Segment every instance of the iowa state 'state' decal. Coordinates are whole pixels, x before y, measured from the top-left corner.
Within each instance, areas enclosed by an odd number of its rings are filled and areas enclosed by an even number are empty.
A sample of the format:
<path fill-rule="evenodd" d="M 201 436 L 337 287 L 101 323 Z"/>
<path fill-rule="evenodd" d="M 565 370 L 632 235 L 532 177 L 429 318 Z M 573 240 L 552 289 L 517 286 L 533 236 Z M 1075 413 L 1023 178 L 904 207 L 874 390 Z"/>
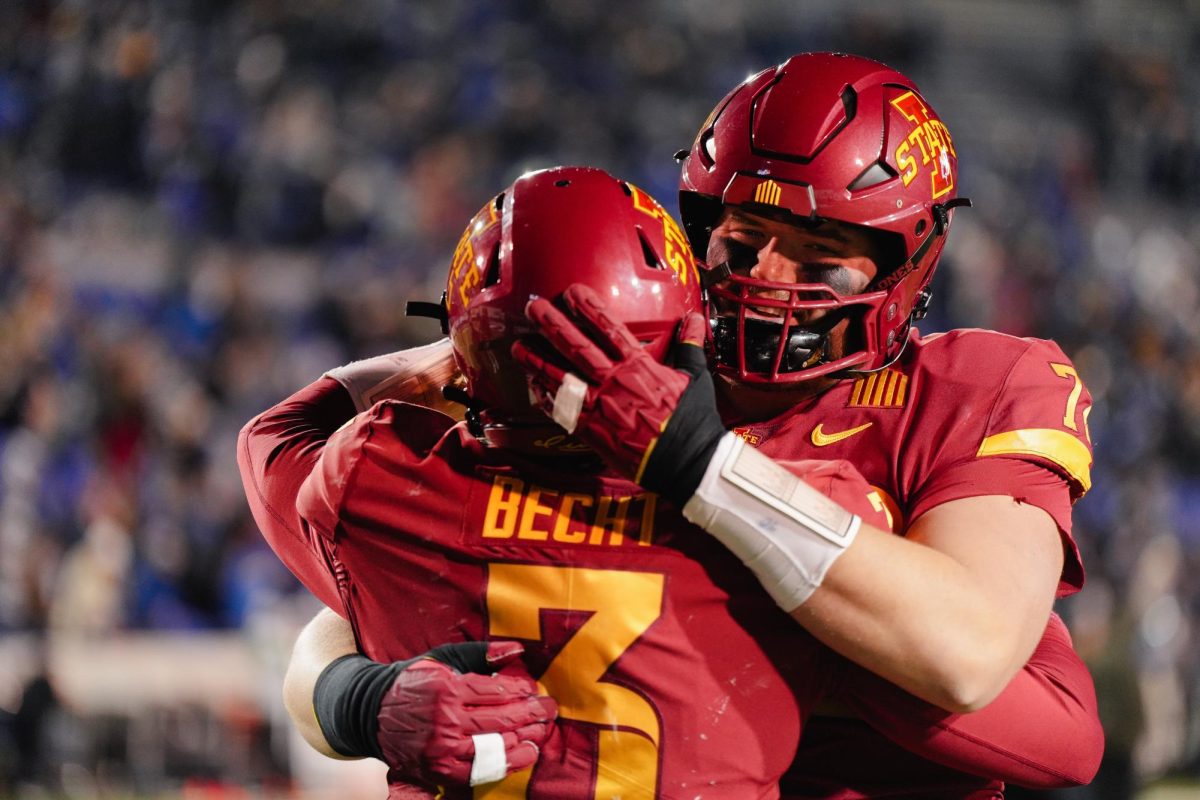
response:
<path fill-rule="evenodd" d="M 914 92 L 909 91 L 891 100 L 891 104 L 908 120 L 914 124 L 914 128 L 895 150 L 894 157 L 906 187 L 924 170 L 930 174 L 932 199 L 936 199 L 953 190 L 955 178 L 950 159 L 956 156 L 951 137 L 945 125 L 930 114 L 929 109 Z"/>

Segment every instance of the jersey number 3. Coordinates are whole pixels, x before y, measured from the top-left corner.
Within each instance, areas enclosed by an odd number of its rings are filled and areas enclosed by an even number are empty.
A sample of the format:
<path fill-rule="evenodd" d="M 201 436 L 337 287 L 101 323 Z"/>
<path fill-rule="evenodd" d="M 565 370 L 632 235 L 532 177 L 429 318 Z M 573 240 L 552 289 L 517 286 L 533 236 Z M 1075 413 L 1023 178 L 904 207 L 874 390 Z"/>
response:
<path fill-rule="evenodd" d="M 654 706 L 640 693 L 602 679 L 611 666 L 661 615 L 664 583 L 662 574 L 652 573 L 551 566 L 496 563 L 488 567 L 487 604 L 491 637 L 533 640 L 541 639 L 540 612 L 544 609 L 593 612 L 548 665 L 539 683 L 558 703 L 560 717 L 599 726 L 594 798 L 653 799 L 657 787 L 660 722 Z M 494 784 L 474 788 L 475 800 L 513 800 L 526 797 L 532 770 L 524 770 Z"/>

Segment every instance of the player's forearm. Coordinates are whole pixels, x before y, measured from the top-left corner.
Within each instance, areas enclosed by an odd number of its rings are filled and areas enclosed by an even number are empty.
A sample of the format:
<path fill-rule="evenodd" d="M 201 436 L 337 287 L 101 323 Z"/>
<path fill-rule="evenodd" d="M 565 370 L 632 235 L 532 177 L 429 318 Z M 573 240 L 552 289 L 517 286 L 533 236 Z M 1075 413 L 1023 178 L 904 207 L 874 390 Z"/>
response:
<path fill-rule="evenodd" d="M 953 712 L 974 709 L 993 698 L 1027 660 L 1044 627 L 1062 564 L 1062 544 L 1052 519 L 1042 510 L 999 496 L 948 501 L 928 511 L 909 528 L 907 540 L 874 527 L 730 433 L 721 439 L 695 492 L 682 509 L 685 516 L 717 538 L 751 570 L 779 605 L 836 651 L 928 701 Z"/>
<path fill-rule="evenodd" d="M 1103 738 L 1091 675 L 1073 648 L 1064 624 L 1054 615 L 1032 657 L 994 701 L 979 711 L 967 714 L 951 714 L 926 704 L 872 673 L 848 665 L 841 697 L 858 715 L 897 743 L 925 758 L 956 769 L 1032 788 L 1054 788 L 1088 783 L 1096 774 L 1103 749 Z"/>
<path fill-rule="evenodd" d="M 1029 553 L 1010 553 L 1011 544 L 978 530 L 959 531 L 959 539 L 976 537 L 981 553 L 945 551 L 865 526 L 852 546 L 834 564 L 810 599 L 792 612 L 793 617 L 833 649 L 923 699 L 949 711 L 964 712 L 978 709 L 995 697 L 1027 661 L 1038 640 L 1053 601 L 1054 570 L 1062 563 L 1057 552 L 1038 553 L 1035 544 L 1044 545 L 1046 536 L 1029 536 Z M 1025 523 L 1024 515 L 1016 514 L 1014 524 Z"/>
<path fill-rule="evenodd" d="M 313 558 L 312 546 L 297 513 L 296 501 L 300 488 L 317 462 L 329 437 L 355 414 L 379 399 L 394 399 L 429 405 L 446 413 L 450 405 L 441 397 L 440 386 L 453 380 L 456 371 L 448 341 L 441 341 L 356 362 L 337 368 L 251 420 L 239 434 L 237 456 L 246 496 L 256 522 L 275 552 L 304 585 L 330 607 L 341 602 L 322 557 Z"/>
<path fill-rule="evenodd" d="M 313 696 L 317 680 L 324 668 L 338 657 L 358 652 L 350 626 L 329 609 L 324 609 L 306 625 L 297 639 L 283 684 L 283 697 L 286 710 L 303 739 L 317 751 L 330 758 L 341 759 L 351 758 L 334 750 L 328 743 L 317 719 L 314 707 Z"/>
<path fill-rule="evenodd" d="M 854 546 L 831 568 L 820 588 L 801 606 L 792 611 L 793 618 L 837 652 L 941 708 L 960 712 L 987 700 L 990 687 L 999 682 L 1015 645 L 1003 621 L 1004 612 L 980 596 L 963 570 L 944 555 L 909 544 L 871 528 L 864 528 Z M 889 573 L 885 583 L 878 580 L 880 572 Z"/>
<path fill-rule="evenodd" d="M 449 340 L 442 339 L 433 343 L 368 358 L 332 369 L 326 375 L 340 382 L 354 401 L 356 409 L 360 413 L 381 400 L 397 400 L 423 406 L 458 419 L 462 418 L 464 408 L 444 398 L 442 388 L 460 379 Z"/>

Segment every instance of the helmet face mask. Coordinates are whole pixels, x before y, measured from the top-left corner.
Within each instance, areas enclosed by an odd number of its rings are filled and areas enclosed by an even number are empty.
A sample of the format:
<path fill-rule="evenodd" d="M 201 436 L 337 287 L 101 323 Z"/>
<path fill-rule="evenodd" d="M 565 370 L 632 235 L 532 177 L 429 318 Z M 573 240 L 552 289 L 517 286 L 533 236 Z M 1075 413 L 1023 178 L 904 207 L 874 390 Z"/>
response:
<path fill-rule="evenodd" d="M 747 383 L 792 383 L 838 372 L 879 370 L 899 357 L 913 319 L 918 317 L 950 223 L 949 209 L 966 201 L 956 200 L 957 160 L 950 134 L 910 80 L 878 62 L 853 56 L 816 53 L 800 55 L 750 78 L 722 99 L 701 129 L 683 163 L 680 187 L 680 211 L 693 247 L 707 254 L 712 230 L 725 206 L 785 216 L 805 227 L 824 220 L 870 229 L 886 256 L 878 260 L 879 274 L 862 294 L 839 294 L 826 285 L 761 283 L 732 266 L 705 279 L 725 319 L 716 330 L 718 371 Z M 746 316 L 743 306 L 762 306 L 764 293 L 789 298 L 783 322 L 773 334 Z M 817 310 L 844 320 L 844 347 L 829 349 L 829 326 L 796 324 Z M 775 358 L 762 357 L 774 344 Z M 744 343 L 728 345 L 731 335 Z"/>
<path fill-rule="evenodd" d="M 870 347 L 856 348 L 848 352 L 836 352 L 831 341 L 833 330 L 849 319 L 871 320 L 887 297 L 884 291 L 841 296 L 829 285 L 767 281 L 731 273 L 724 280 L 709 287 L 714 352 L 720 370 L 743 383 L 793 383 L 860 367 L 865 363 Z M 776 321 L 749 316 L 750 309 L 766 307 L 780 315 Z M 870 334 L 873 325 L 862 324 L 859 329 L 863 335 Z M 815 312 L 823 312 L 817 320 L 807 321 Z"/>
<path fill-rule="evenodd" d="M 668 213 L 645 192 L 596 168 L 562 167 L 525 174 L 478 212 L 465 229 L 452 259 L 446 292 L 447 323 L 457 365 L 466 379 L 466 391 L 481 420 L 484 435 L 489 443 L 543 454 L 579 452 L 583 447 L 531 405 L 524 372 L 510 355 L 512 343 L 533 331 L 524 314 L 527 301 L 538 296 L 555 298 L 572 283 L 584 283 L 606 299 L 610 315 L 626 324 L 658 360 L 664 358 L 680 321 L 687 313 L 703 309 L 698 265 L 682 231 Z"/>

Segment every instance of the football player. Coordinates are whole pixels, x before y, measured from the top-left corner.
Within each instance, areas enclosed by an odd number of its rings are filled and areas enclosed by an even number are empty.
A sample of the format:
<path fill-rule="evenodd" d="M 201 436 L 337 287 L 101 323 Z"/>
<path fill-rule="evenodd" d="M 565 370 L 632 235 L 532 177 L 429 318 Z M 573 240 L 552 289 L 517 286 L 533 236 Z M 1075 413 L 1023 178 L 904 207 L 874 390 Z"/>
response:
<path fill-rule="evenodd" d="M 682 158 L 680 209 L 691 244 L 707 256 L 717 377 L 652 362 L 606 312 L 607 298 L 569 288 L 565 309 L 538 299 L 529 309 L 546 342 L 517 348 L 545 411 L 616 469 L 664 498 L 737 554 L 782 608 L 817 638 L 859 665 L 945 710 L 964 713 L 985 706 L 1019 673 L 1040 638 L 1055 598 L 1079 590 L 1084 574 L 1071 532 L 1071 505 L 1090 488 L 1089 395 L 1070 359 L 1052 342 L 971 329 L 922 337 L 916 328 L 929 302 L 930 283 L 956 210 L 968 202 L 958 197 L 957 154 L 950 132 L 910 79 L 877 62 L 845 54 L 800 54 L 741 83 L 717 105 Z M 868 524 L 844 533 L 821 523 L 821 505 L 791 491 L 794 481 L 772 459 L 836 458 L 851 461 L 881 495 L 902 537 Z M 820 793 L 808 776 L 842 768 L 850 776 L 874 737 L 861 726 L 819 723 L 806 731 L 821 748 L 805 748 L 785 785 L 800 794 Z M 936 785 L 911 787 L 916 796 L 930 796 Z M 886 781 L 886 761 L 870 773 Z"/>
<path fill-rule="evenodd" d="M 526 379 L 509 352 L 516 339 L 532 329 L 523 312 L 530 296 L 555 296 L 569 285 L 588 285 L 614 299 L 609 308 L 658 360 L 668 355 L 703 366 L 706 327 L 698 269 L 681 231 L 657 203 L 635 187 L 592 168 L 561 168 L 523 176 L 472 219 L 455 254 L 448 280 L 449 327 L 472 407 L 471 422 L 460 425 L 433 411 L 378 402 L 329 437 L 294 499 L 300 526 L 337 590 L 329 600 L 351 623 L 360 652 L 378 662 L 398 661 L 445 642 L 517 639 L 523 644 L 522 660 L 557 704 L 558 721 L 545 737 L 548 706 L 521 694 L 518 675 L 488 704 L 487 681 L 472 677 L 459 704 L 435 696 L 432 717 L 466 722 L 458 740 L 422 719 L 430 679 L 454 684 L 444 651 L 386 667 L 351 658 L 335 664 L 316 687 L 315 710 L 328 743 L 345 755 L 376 754 L 403 768 L 409 741 L 439 729 L 430 759 L 443 772 L 494 785 L 489 797 L 679 797 L 696 790 L 720 799 L 770 796 L 795 753 L 803 717 L 836 674 L 830 652 L 789 621 L 724 547 L 660 506 L 658 497 L 599 469 L 603 464 L 530 405 Z M 842 461 L 792 465 L 812 484 L 885 525 L 869 502 L 870 488 Z M 511 771 L 524 741 L 540 745 L 537 770 Z M 483 658 L 503 662 L 514 653 L 494 644 Z M 831 504 L 846 527 L 860 518 Z"/>
<path fill-rule="evenodd" d="M 369 542 L 373 538 L 371 525 L 365 522 L 388 513 L 403 521 L 410 512 L 412 521 L 398 523 L 416 530 L 408 535 L 421 543 L 436 535 L 428 516 L 457 520 L 451 527 L 456 537 L 467 537 L 466 530 L 481 527 L 479 521 L 463 522 L 460 506 L 470 508 L 470 502 L 455 503 L 460 494 L 438 486 L 433 476 L 424 477 L 424 469 L 439 462 L 428 455 L 416 460 L 422 465 L 421 477 L 411 475 L 406 483 L 394 460 L 379 468 L 386 479 L 365 477 L 375 474 L 368 466 L 375 458 L 402 448 L 387 437 L 400 435 L 409 440 L 407 447 L 420 452 L 446 446 L 446 439 L 435 445 L 436 437 L 429 431 L 412 431 L 424 424 L 436 432 L 445 428 L 446 422 L 410 406 L 385 405 L 375 409 L 370 416 L 387 410 L 388 419 L 384 424 L 377 419 L 364 429 L 359 420 L 337 435 L 329 447 L 342 455 L 332 457 L 327 450 L 302 493 L 301 507 L 309 510 L 289 528 L 286 522 L 295 513 L 287 506 L 287 498 L 295 496 L 297 486 L 319 451 L 326 436 L 357 409 L 347 401 L 353 397 L 361 408 L 367 406 L 376 394 L 419 396 L 430 385 L 439 385 L 450 373 L 430 378 L 421 358 L 426 356 L 435 367 L 439 362 L 436 348 L 376 361 L 333 373 L 350 392 L 327 378 L 262 416 L 244 430 L 242 446 L 238 448 L 252 503 L 273 544 L 297 573 L 329 604 L 346 612 L 357 625 L 358 644 L 347 638 L 347 646 L 356 645 L 377 659 L 389 660 L 413 654 L 447 638 L 448 630 L 458 629 L 466 638 L 478 638 L 479 625 L 468 626 L 469 602 L 445 603 L 443 595 L 456 583 L 441 571 L 435 571 L 441 585 L 426 590 L 418 570 L 398 568 L 388 560 L 411 558 L 403 526 L 384 535 L 376 530 L 373 537 L 380 541 L 367 545 L 364 553 L 350 542 L 355 538 Z M 646 263 L 656 265 L 661 278 L 665 273 L 686 284 L 695 269 L 685 244 L 668 216 L 647 196 L 629 186 L 628 202 L 640 217 L 636 217 L 636 237 L 604 226 L 606 207 L 592 198 L 586 202 L 588 217 L 574 220 L 575 227 L 561 222 L 567 188 L 580 188 L 579 175 L 590 175 L 590 171 L 558 173 L 554 182 L 563 181 L 562 191 L 540 207 L 532 203 L 520 206 L 531 215 L 518 218 L 512 208 L 506 223 L 504 203 L 484 209 L 464 235 L 453 264 L 448 292 L 448 305 L 461 367 L 467 378 L 471 403 L 480 407 L 475 422 L 477 432 L 493 445 L 502 445 L 507 460 L 512 454 L 532 450 L 541 462 L 554 453 L 571 454 L 578 447 L 557 428 L 548 428 L 544 418 L 512 413 L 511 409 L 528 407 L 523 380 L 506 358 L 515 333 L 504 326 L 517 327 L 514 303 L 523 299 L 522 291 L 553 296 L 573 275 L 595 276 L 596 283 L 608 296 L 618 296 L 621 310 L 636 307 L 642 315 L 653 311 L 654 296 L 662 297 L 664 288 L 648 281 L 644 275 L 634 281 L 631 290 L 628 278 L 614 280 L 611 271 L 640 255 Z M 867 673 L 845 665 L 844 669 L 826 670 L 827 675 L 838 674 L 841 692 L 850 706 L 908 745 L 928 751 L 924 755 L 941 759 L 944 763 L 1033 783 L 1078 781 L 1096 748 L 1071 746 L 1074 755 L 1064 758 L 1064 732 L 1095 736 L 1094 705 L 1090 698 L 1090 684 L 1072 652 L 1061 624 L 1053 623 L 1032 663 L 1012 684 L 1027 693 L 1028 700 L 1054 699 L 1047 717 L 1038 720 L 1034 738 L 1041 738 L 1031 749 L 1032 738 L 1020 738 L 1033 730 L 1030 718 L 996 716 L 1005 710 L 1010 691 L 987 714 L 954 716 L 922 704 Z M 650 513 L 660 535 L 669 537 L 641 545 L 642 532 L 646 523 L 646 507 L 637 510 L 637 500 L 627 500 L 633 509 L 622 513 L 610 498 L 603 526 L 588 514 L 601 514 L 606 496 L 562 488 L 561 466 L 550 473 L 554 476 L 504 483 L 494 476 L 490 488 L 481 489 L 473 494 L 477 506 L 475 518 L 481 509 L 483 534 L 477 534 L 484 555 L 476 558 L 545 558 L 559 570 L 571 564 L 621 564 L 644 572 L 660 541 L 688 551 L 687 539 L 671 538 L 679 535 L 663 520 L 671 515 Z M 504 758 L 491 757 L 503 765 L 500 773 L 529 761 L 530 748 L 519 743 L 544 736 L 546 729 L 537 727 L 537 703 L 527 702 L 531 694 L 511 687 L 498 687 L 497 694 L 508 693 L 513 716 L 506 729 L 485 706 L 483 728 L 461 723 L 472 714 L 463 710 L 462 691 L 452 694 L 453 713 L 439 715 L 434 710 L 425 719 L 426 730 L 438 719 L 445 736 L 427 736 L 417 745 L 428 750 L 431 741 L 437 753 L 429 761 L 435 762 L 436 777 L 460 777 L 475 772 L 475 747 L 478 745 L 471 732 L 502 731 L 499 750 Z M 744 616 L 757 622 L 749 627 L 754 632 L 756 647 L 771 655 L 776 662 L 767 672 L 786 674 L 791 699 L 780 706 L 772 702 L 770 711 L 756 720 L 780 735 L 786 762 L 795 743 L 791 736 L 820 683 L 807 645 L 785 619 L 774 619 L 759 607 Z M 332 732 L 346 754 L 378 754 L 395 742 L 394 730 L 384 724 L 383 704 L 393 718 L 403 704 L 396 702 L 396 686 L 409 704 L 436 706 L 439 701 L 423 682 L 421 690 L 427 693 L 417 700 L 411 685 L 405 682 L 414 665 L 381 667 L 365 667 L 349 658 L 340 668 L 351 686 L 376 685 L 372 710 L 365 722 L 344 737 L 339 726 Z M 629 764 L 618 768 L 623 778 L 601 778 L 608 773 L 603 767 L 624 764 L 624 757 L 606 759 L 595 738 L 596 732 L 580 734 L 595 725 L 587 707 L 596 705 L 595 697 L 562 708 L 564 729 L 576 732 L 569 751 L 587 754 L 576 766 L 581 769 L 594 762 L 600 765 L 593 779 L 597 790 L 629 793 L 662 791 L 667 797 L 687 788 L 678 777 L 678 762 L 668 759 L 683 740 L 662 738 L 662 772 L 656 789 L 632 766 L 638 764 L 637 747 L 632 747 Z M 727 755 L 715 760 L 703 745 L 690 744 L 694 752 L 688 757 L 688 767 L 701 767 L 707 779 L 717 782 L 711 790 L 724 796 L 758 796 L 747 791 L 770 791 L 778 779 L 778 753 L 772 741 L 771 752 L 776 755 L 772 765 L 764 767 L 759 753 L 750 777 L 721 766 L 730 757 L 744 768 L 748 764 L 746 747 L 752 752 L 762 744 L 743 742 L 730 751 L 728 742 L 713 743 Z M 552 654 L 565 637 L 573 658 L 599 643 L 581 637 L 584 627 L 572 634 L 570 624 L 555 633 L 522 627 L 518 633 L 493 620 L 484 632 L 503 636 L 504 632 L 537 642 L 540 648 L 549 648 Z M 684 739 L 691 742 L 709 741 L 716 731 L 693 732 L 679 725 L 681 704 L 678 695 L 665 686 L 642 688 L 627 677 L 623 679 L 645 692 L 671 726 L 664 723 L 663 736 L 684 731 Z M 858 506 L 860 515 L 872 520 L 877 528 L 888 528 L 878 510 L 862 505 L 870 493 L 854 481 L 844 477 L 826 483 L 834 497 L 844 504 Z M 729 582 L 748 574 L 731 561 L 721 566 L 719 559 L 729 560 L 728 555 L 707 553 L 718 560 L 708 574 L 722 576 L 721 584 L 736 600 L 732 607 L 749 610 L 752 596 L 759 595 L 751 586 L 738 587 Z M 412 510 L 363 513 L 390 493 L 411 483 L 441 499 L 442 507 L 426 499 L 412 501 Z M 555 663 L 569 653 L 565 647 L 549 660 L 542 681 L 562 703 L 563 697 L 586 690 L 571 687 L 580 678 L 564 665 L 555 670 Z M 512 276 L 519 273 L 511 269 L 514 250 L 531 261 L 521 260 L 522 266 L 540 262 L 553 263 L 557 268 L 549 270 L 557 283 L 532 270 L 528 274 L 540 281 L 528 284 L 512 284 Z M 563 782 L 556 784 L 555 771 L 543 764 L 533 775 L 533 796 L 566 796 Z M 753 651 L 732 644 L 734 640 L 715 642 L 712 637 L 721 627 L 712 618 L 690 616 L 708 635 L 706 641 L 728 654 L 731 646 L 740 658 Z M 611 547 L 611 528 L 615 517 L 624 520 L 620 544 L 637 530 L 640 544 L 630 554 L 620 548 L 610 551 L 601 546 L 607 536 Z M 390 577 L 400 584 L 403 602 L 424 609 L 430 605 L 447 609 L 446 616 L 431 614 L 411 619 L 403 603 L 395 604 L 396 594 L 383 591 Z M 684 674 L 709 675 L 721 668 L 719 656 L 716 661 L 709 663 L 714 654 L 702 648 L 691 656 L 702 656 Z M 622 681 L 621 668 L 637 669 L 636 649 L 618 657 L 612 672 L 596 685 Z M 557 603 L 542 606 L 544 614 L 599 613 L 599 608 L 575 609 L 561 596 L 551 597 Z M 377 499 L 353 511 L 343 503 L 359 504 L 343 496 L 347 491 L 346 474 L 355 476 L 349 483 L 363 487 L 355 492 Z M 670 569 L 664 569 L 676 591 L 683 591 L 682 582 L 697 579 L 673 561 Z M 532 190 L 534 178 L 548 192 L 548 177 L 533 176 L 505 194 L 515 205 L 518 188 Z M 635 327 L 639 349 L 642 341 L 658 342 L 661 352 L 662 328 L 651 333 Z M 547 242 L 530 234 L 538 230 L 533 221 L 559 233 Z M 535 612 L 546 587 L 528 589 L 527 605 L 532 604 Z M 826 510 L 852 528 L 854 516 L 832 507 Z M 581 261 L 568 272 L 560 268 L 566 253 Z M 328 715 L 336 724 L 339 715 L 353 719 L 364 715 L 342 714 L 335 702 Z M 695 690 L 708 697 L 702 681 L 686 684 L 689 699 Z M 392 765 L 405 764 L 404 758 L 396 758 L 397 749 L 384 753 Z M 522 584 L 527 573 L 509 577 L 503 569 L 495 574 Z M 545 470 L 529 464 L 514 469 L 545 475 Z M 569 736 L 542 742 L 561 748 Z M 703 359 L 691 358 L 692 368 L 703 371 Z M 519 232 L 524 238 L 518 239 L 516 232 L 509 241 L 502 238 L 505 230 Z M 369 680 L 356 670 L 365 669 L 379 677 Z M 293 459 L 301 469 L 279 469 Z M 424 672 L 431 668 L 430 660 L 416 663 Z M 559 778 L 560 781 L 580 781 L 579 774 Z M 399 728 L 411 734 L 412 718 Z M 647 739 L 647 732 L 634 726 L 633 733 Z M 585 234 L 578 228 L 589 224 L 597 229 Z M 325 673 L 327 685 L 342 678 Z M 432 560 L 441 570 L 446 556 Z M 490 598 L 492 574 L 483 594 Z M 416 598 L 428 591 L 429 605 Z M 445 628 L 449 617 L 455 617 L 454 628 Z M 335 461 L 349 453 L 352 463 Z M 317 736 L 322 739 L 329 732 L 317 727 Z M 671 674 L 668 683 L 678 683 L 679 674 Z M 455 473 L 447 487 L 463 479 Z M 272 508 L 269 498 L 284 498 Z M 377 717 L 380 733 L 370 729 Z M 310 553 L 319 550 L 321 558 L 314 561 Z M 998 718 L 1008 729 L 995 729 Z M 651 759 L 648 753 L 642 753 L 644 766 Z M 567 547 L 585 541 L 589 547 Z M 444 686 L 447 671 L 438 672 Z M 961 781 L 967 777 L 946 769 Z M 673 670 L 668 660 L 659 665 Z M 593 246 L 595 257 L 590 256 L 587 246 Z M 446 717 L 455 717 L 454 723 L 446 724 Z M 305 702 L 298 703 L 302 718 Z M 638 647 L 653 640 L 638 640 Z M 321 698 L 337 692 L 317 693 Z M 457 447 L 467 440 L 460 435 Z M 496 772 L 478 771 L 494 777 Z M 681 603 L 687 596 L 674 596 Z M 715 698 L 723 696 L 719 686 Z M 324 418 L 324 425 L 312 422 Z M 470 588 L 458 590 L 470 595 Z M 515 780 L 530 780 L 519 775 Z"/>

